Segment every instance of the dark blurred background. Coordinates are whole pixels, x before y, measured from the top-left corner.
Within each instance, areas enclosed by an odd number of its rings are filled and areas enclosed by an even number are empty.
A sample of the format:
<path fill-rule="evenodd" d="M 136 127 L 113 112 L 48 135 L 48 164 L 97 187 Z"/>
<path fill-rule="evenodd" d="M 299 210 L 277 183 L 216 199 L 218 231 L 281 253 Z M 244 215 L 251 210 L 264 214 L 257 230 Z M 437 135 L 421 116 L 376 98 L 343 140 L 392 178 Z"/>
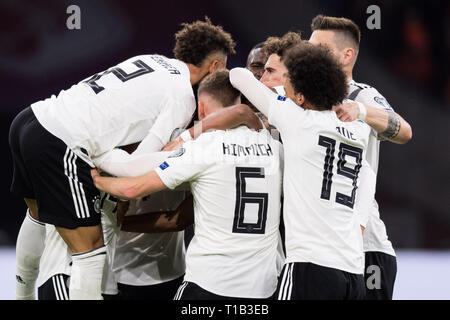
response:
<path fill-rule="evenodd" d="M 309 39 L 311 19 L 318 14 L 349 17 L 358 23 L 362 32 L 362 44 L 354 75 L 356 81 L 370 84 L 378 89 L 413 128 L 413 139 L 406 145 L 396 145 L 386 142 L 382 143 L 376 196 L 391 240 L 395 248 L 450 249 L 450 136 L 447 126 L 450 120 L 450 1 L 370 1 L 358 0 L 237 1 L 233 0 L 221 1 L 129 1 L 97 0 L 74 1 L 56 0 L 29 1 L 19 0 L 0 0 L 0 40 L 1 146 L 3 150 L 1 177 L 2 212 L 0 221 L 0 245 L 13 246 L 25 212 L 25 203 L 9 193 L 12 170 L 8 144 L 9 127 L 14 116 L 31 103 L 49 97 L 91 75 L 108 68 L 134 55 L 156 53 L 172 56 L 175 33 L 183 22 L 191 22 L 207 15 L 231 34 L 237 43 L 237 54 L 228 59 L 228 68 L 245 65 L 247 55 L 252 46 L 270 36 L 280 36 L 289 30 L 302 32 L 304 38 Z M 81 30 L 69 30 L 65 23 L 70 16 L 65 9 L 73 3 L 81 8 Z M 371 14 L 366 12 L 367 7 L 374 4 L 381 8 L 381 30 L 369 30 L 365 24 Z"/>

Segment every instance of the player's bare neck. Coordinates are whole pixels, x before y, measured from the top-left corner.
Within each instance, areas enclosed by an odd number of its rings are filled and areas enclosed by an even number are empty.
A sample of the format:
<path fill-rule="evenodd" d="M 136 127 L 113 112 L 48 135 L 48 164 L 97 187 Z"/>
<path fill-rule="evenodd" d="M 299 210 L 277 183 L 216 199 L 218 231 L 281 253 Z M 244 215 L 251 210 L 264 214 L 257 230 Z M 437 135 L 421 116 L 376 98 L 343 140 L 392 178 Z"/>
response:
<path fill-rule="evenodd" d="M 347 71 L 344 70 L 346 77 L 347 83 L 349 83 L 353 80 L 352 69 L 351 69 Z"/>
<path fill-rule="evenodd" d="M 324 109 L 317 107 L 314 105 L 306 101 L 300 106 L 304 109 L 309 110 L 315 110 L 319 111 Z"/>
<path fill-rule="evenodd" d="M 202 69 L 192 64 L 188 63 L 186 63 L 190 73 L 190 81 L 192 86 L 200 82 L 205 75 Z"/>

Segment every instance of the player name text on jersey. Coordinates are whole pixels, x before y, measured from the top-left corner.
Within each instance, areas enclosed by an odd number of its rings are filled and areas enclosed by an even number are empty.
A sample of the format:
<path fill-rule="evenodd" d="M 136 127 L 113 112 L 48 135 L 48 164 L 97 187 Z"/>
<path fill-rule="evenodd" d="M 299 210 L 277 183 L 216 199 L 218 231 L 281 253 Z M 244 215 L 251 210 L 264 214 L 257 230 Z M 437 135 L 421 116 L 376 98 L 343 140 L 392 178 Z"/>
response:
<path fill-rule="evenodd" d="M 272 148 L 271 148 L 270 144 L 252 144 L 249 146 L 243 146 L 238 144 L 230 143 L 232 144 L 222 143 L 223 151 L 223 155 L 240 156 L 273 156 Z"/>

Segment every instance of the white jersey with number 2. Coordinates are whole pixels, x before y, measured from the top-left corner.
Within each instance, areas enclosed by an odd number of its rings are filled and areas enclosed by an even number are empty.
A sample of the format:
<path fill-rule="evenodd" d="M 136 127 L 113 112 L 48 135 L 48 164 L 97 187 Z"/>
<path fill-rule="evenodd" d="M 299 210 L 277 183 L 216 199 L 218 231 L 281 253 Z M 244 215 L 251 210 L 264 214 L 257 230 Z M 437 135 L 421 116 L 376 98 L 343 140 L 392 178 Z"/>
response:
<path fill-rule="evenodd" d="M 172 131 L 176 128 L 184 128 L 189 122 L 195 110 L 195 100 L 190 81 L 190 73 L 185 63 L 175 59 L 171 59 L 158 55 L 141 55 L 129 59 L 103 72 L 86 79 L 66 90 L 62 90 L 58 95 L 33 104 L 32 109 L 41 125 L 52 134 L 59 138 L 81 158 L 94 167 L 93 160 L 119 146 L 123 146 L 142 141 L 141 145 L 145 147 L 146 139 L 158 140 L 161 147 L 169 141 Z M 155 149 L 146 152 L 160 151 Z"/>

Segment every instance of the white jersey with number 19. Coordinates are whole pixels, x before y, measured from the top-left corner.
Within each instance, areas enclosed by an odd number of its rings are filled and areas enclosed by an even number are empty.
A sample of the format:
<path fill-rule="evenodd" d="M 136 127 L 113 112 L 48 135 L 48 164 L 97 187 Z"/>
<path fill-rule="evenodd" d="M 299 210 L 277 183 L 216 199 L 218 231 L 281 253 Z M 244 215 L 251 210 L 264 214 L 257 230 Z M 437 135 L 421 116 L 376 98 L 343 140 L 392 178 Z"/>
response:
<path fill-rule="evenodd" d="M 216 295 L 239 298 L 267 298 L 273 295 L 276 289 L 278 275 L 276 261 L 279 232 L 282 167 L 282 145 L 265 130 L 257 132 L 244 127 L 239 127 L 233 130 L 208 132 L 193 141 L 186 142 L 181 150 L 157 167 L 156 172 L 167 187 L 172 189 L 184 182 L 188 181 L 194 198 L 195 232 L 186 254 L 186 274 L 184 280 L 191 282 Z"/>
<path fill-rule="evenodd" d="M 370 205 L 371 199 L 360 192 L 374 192 L 375 180 L 367 180 L 367 187 L 362 188 L 360 176 L 365 176 L 365 172 L 371 170 L 364 160 L 369 137 L 370 127 L 360 122 L 345 123 L 340 121 L 333 110 L 325 111 L 305 110 L 292 101 L 273 92 L 258 81 L 245 69 L 237 68 L 230 71 L 230 82 L 239 90 L 261 111 L 267 114 L 269 123 L 275 126 L 280 132 L 284 148 L 284 175 L 283 179 L 284 203 L 283 212 L 286 231 L 286 262 L 307 262 L 356 274 L 363 274 L 364 269 L 362 232 L 360 227 L 362 214 L 360 201 L 365 200 L 364 209 Z"/>

